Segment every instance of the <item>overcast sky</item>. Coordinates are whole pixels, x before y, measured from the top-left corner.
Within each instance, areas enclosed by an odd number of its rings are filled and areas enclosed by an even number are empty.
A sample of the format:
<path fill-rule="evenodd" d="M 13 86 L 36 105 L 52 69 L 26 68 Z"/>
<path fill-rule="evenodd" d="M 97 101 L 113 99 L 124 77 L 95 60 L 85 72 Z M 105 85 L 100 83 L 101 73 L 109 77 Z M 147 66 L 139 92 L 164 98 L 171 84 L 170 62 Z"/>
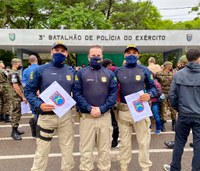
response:
<path fill-rule="evenodd" d="M 191 10 L 191 7 L 197 6 L 200 0 L 151 0 L 153 3 L 158 9 L 160 13 L 163 17 L 163 19 L 170 19 L 174 21 L 180 21 L 191 20 L 197 16 L 196 13 L 190 13 L 192 14 L 187 13 Z"/>
<path fill-rule="evenodd" d="M 190 14 L 188 12 L 192 9 L 189 7 L 192 7 L 197 6 L 200 1 L 200 0 L 151 0 L 154 6 L 155 5 L 157 7 L 160 13 L 163 17 L 162 19 L 170 19 L 174 21 L 182 21 L 191 20 L 197 16 L 194 12 Z"/>

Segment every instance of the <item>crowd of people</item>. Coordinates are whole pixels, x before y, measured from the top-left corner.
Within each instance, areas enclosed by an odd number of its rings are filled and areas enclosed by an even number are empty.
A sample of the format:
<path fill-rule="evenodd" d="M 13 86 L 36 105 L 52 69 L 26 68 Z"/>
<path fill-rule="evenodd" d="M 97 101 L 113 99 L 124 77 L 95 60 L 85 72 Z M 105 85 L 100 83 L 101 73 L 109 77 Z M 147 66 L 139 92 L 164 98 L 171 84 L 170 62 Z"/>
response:
<path fill-rule="evenodd" d="M 138 48 L 133 45 L 129 45 L 124 51 L 124 61 L 121 67 L 115 67 L 110 59 L 103 59 L 103 51 L 101 46 L 96 45 L 89 48 L 88 55 L 88 66 L 74 68 L 65 64 L 69 52 L 67 47 L 62 41 L 58 41 L 53 44 L 50 52 L 52 59 L 50 63 L 39 66 L 35 55 L 30 55 L 29 60 L 30 66 L 22 72 L 22 80 L 18 71 L 22 68 L 22 61 L 18 58 L 13 58 L 11 62 L 12 68 L 10 71 L 5 69 L 4 62 L 0 60 L 0 122 L 11 122 L 12 129 L 11 136 L 14 140 L 22 140 L 21 136 L 24 132 L 18 129 L 21 116 L 21 102 L 29 103 L 34 117 L 29 121 L 33 137 L 37 137 L 37 147 L 31 171 L 44 171 L 47 167 L 51 141 L 56 129 L 58 134 L 59 144 L 62 155 L 61 170 L 66 171 L 71 171 L 75 164 L 73 156 L 74 137 L 73 118 L 71 109 L 64 116 L 59 117 L 54 113 L 55 105 L 46 103 L 40 98 L 39 94 L 46 90 L 55 80 L 70 96 L 71 94 L 76 103 L 77 116 L 79 116 L 80 150 L 81 155 L 79 167 L 81 171 L 89 171 L 95 169 L 92 158 L 95 145 L 98 151 L 98 157 L 97 166 L 100 171 L 109 171 L 111 167 L 110 152 L 110 148 L 120 145 L 119 160 L 121 171 L 127 171 L 132 157 L 132 132 L 134 128 L 139 149 L 138 160 L 139 165 L 142 171 L 148 171 L 152 164 L 149 154 L 149 149 L 151 138 L 151 131 L 152 127 L 151 120 L 155 120 L 155 129 L 154 133 L 158 135 L 162 132 L 166 131 L 165 124 L 168 116 L 170 116 L 172 121 L 171 130 L 175 132 L 175 141 L 164 141 L 165 145 L 170 148 L 174 148 L 171 166 L 167 164 L 163 166 L 166 171 L 177 171 L 181 170 L 181 157 L 183 153 L 183 149 L 191 128 L 193 132 L 193 139 L 194 155 L 192 165 L 192 169 L 196 171 L 200 170 L 200 165 L 198 161 L 200 157 L 200 106 L 199 102 L 200 84 L 198 77 L 200 70 L 200 50 L 196 49 L 189 50 L 185 55 L 180 58 L 176 68 L 173 70 L 173 63 L 169 61 L 165 61 L 162 66 L 157 65 L 154 57 L 149 58 L 147 67 L 143 66 L 139 61 L 140 53 Z M 145 119 L 135 122 L 132 116 L 129 106 L 127 105 L 126 96 L 140 91 L 144 91 L 139 97 L 139 103 L 148 102 L 151 108 L 153 114 L 153 118 L 146 117 Z"/>

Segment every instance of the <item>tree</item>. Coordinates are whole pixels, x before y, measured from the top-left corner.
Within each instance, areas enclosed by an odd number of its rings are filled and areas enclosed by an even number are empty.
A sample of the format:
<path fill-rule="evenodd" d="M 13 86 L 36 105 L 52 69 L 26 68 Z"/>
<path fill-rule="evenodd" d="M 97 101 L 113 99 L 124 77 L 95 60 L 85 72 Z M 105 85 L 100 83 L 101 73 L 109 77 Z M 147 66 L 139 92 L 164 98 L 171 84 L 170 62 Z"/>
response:
<path fill-rule="evenodd" d="M 5 66 L 11 66 L 11 59 L 14 58 L 15 55 L 10 51 L 0 50 L 0 60 L 2 60 L 4 62 Z"/>
<path fill-rule="evenodd" d="M 90 10 L 87 8 L 84 7 L 86 6 L 82 3 L 78 3 L 80 4 L 75 4 L 75 6 L 73 7 L 69 6 L 66 10 L 66 7 L 64 6 L 59 6 L 59 9 L 55 10 L 51 15 L 49 19 L 50 27 L 52 29 L 60 28 L 61 25 L 63 25 L 65 29 L 111 29 L 111 24 L 105 17 L 102 13 L 97 10 Z M 59 16 L 58 14 L 59 12 Z"/>
<path fill-rule="evenodd" d="M 41 29 L 45 28 L 50 29 L 55 29 L 60 28 L 61 25 L 65 26 L 66 29 L 146 29 L 157 30 L 192 29 L 199 29 L 198 23 L 199 21 L 198 17 L 191 21 L 174 23 L 170 20 L 161 20 L 160 14 L 155 6 L 153 6 L 150 0 L 143 2 L 135 2 L 131 0 L 53 0 L 0 0 L 0 27 L 4 27 L 9 24 L 10 28 L 29 29 Z M 194 12 L 199 11 L 200 4 L 197 6 L 192 8 L 190 12 Z"/>
<path fill-rule="evenodd" d="M 109 20 L 111 16 L 114 11 L 115 6 L 119 0 L 100 0 L 95 4 L 95 8 L 102 12 L 106 18 L 108 20 Z"/>
<path fill-rule="evenodd" d="M 54 5 L 56 4 L 58 0 L 53 1 L 47 0 L 0 0 L 1 5 L 0 8 L 0 21 L 1 27 L 4 27 L 7 23 L 12 28 L 18 28 L 18 29 L 22 28 L 26 29 L 41 28 L 48 28 L 47 22 L 48 17 L 51 13 Z"/>
<path fill-rule="evenodd" d="M 127 0 L 123 3 L 118 3 L 115 7 L 114 12 L 111 17 L 111 21 L 113 25 L 114 29 L 147 29 L 151 28 L 156 29 L 155 26 L 153 28 L 154 23 L 161 19 L 161 17 L 159 13 L 155 7 L 154 7 L 150 1 L 142 2 L 141 3 L 130 1 L 132 0 Z"/>
<path fill-rule="evenodd" d="M 199 4 L 191 9 L 192 10 L 188 12 L 190 13 L 195 12 L 198 12 L 200 9 L 199 10 L 200 4 L 199 2 Z M 199 13 L 196 15 L 200 15 L 200 11 Z"/>

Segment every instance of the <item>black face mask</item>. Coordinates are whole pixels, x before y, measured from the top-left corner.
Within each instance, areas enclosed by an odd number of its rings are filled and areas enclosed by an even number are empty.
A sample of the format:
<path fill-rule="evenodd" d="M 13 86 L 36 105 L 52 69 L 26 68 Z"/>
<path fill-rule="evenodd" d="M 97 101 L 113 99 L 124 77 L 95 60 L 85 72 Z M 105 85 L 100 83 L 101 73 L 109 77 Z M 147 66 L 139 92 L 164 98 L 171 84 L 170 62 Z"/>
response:
<path fill-rule="evenodd" d="M 90 66 L 95 69 L 100 69 L 102 65 L 102 59 L 99 57 L 94 57 L 90 58 Z"/>
<path fill-rule="evenodd" d="M 19 70 L 23 67 L 21 66 L 19 66 L 18 65 L 17 70 Z"/>

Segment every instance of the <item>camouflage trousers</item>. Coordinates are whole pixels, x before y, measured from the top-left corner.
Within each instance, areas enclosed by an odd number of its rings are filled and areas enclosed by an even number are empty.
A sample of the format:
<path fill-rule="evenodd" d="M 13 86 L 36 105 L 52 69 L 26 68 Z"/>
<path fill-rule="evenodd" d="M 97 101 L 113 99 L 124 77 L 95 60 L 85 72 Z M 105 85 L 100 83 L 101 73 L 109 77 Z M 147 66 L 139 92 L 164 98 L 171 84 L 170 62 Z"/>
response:
<path fill-rule="evenodd" d="M 11 126 L 14 127 L 18 127 L 19 125 L 20 120 L 21 116 L 21 101 L 22 101 L 20 97 L 13 97 L 12 100 L 12 106 L 11 121 Z"/>
<path fill-rule="evenodd" d="M 2 83 L 1 82 L 0 89 L 0 115 L 10 115 L 11 109 L 11 98 L 9 89 L 9 85 Z"/>
<path fill-rule="evenodd" d="M 168 115 L 170 111 L 171 118 L 172 120 L 176 120 L 176 116 L 177 114 L 176 110 L 171 107 L 170 101 L 168 95 L 165 94 L 165 98 L 161 103 L 161 110 L 160 115 L 161 113 L 161 119 L 162 121 L 166 121 L 166 118 Z"/>

